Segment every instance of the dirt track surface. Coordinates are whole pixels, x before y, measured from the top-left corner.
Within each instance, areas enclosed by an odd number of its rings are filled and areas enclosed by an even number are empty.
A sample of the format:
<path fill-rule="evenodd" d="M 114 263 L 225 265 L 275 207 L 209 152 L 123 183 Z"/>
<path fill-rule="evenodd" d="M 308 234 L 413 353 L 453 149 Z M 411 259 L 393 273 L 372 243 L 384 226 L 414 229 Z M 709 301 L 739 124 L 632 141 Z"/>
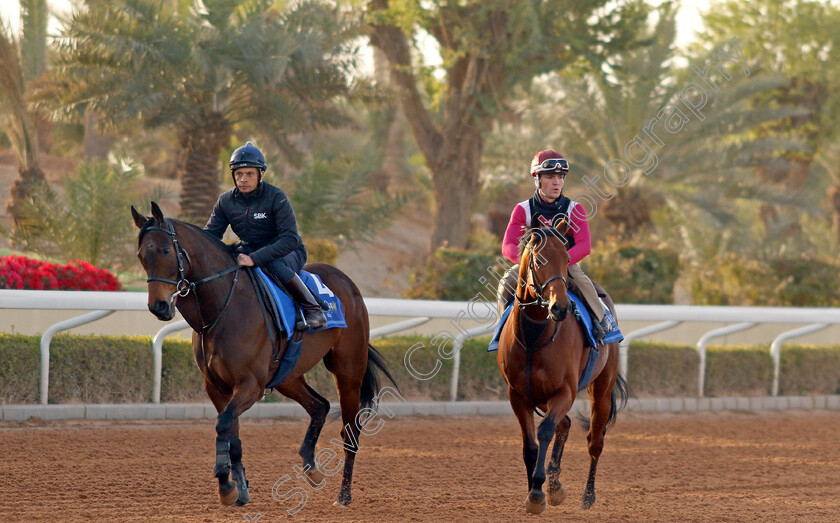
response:
<path fill-rule="evenodd" d="M 704 413 L 697 416 L 623 413 L 614 429 L 608 434 L 596 481 L 597 502 L 589 512 L 579 508 L 588 468 L 585 433 L 575 425 L 567 443 L 561 479 L 569 495 L 563 506 L 550 506 L 539 516 L 525 516 L 526 483 L 518 425 L 513 417 L 395 418 L 387 421 L 379 434 L 361 437 L 351 505 L 347 510 L 334 507 L 341 476 L 328 477 L 323 491 L 308 490 L 307 504 L 293 517 L 285 512 L 297 505 L 298 497 L 282 503 L 272 498 L 272 485 L 285 474 L 293 478 L 275 490 L 281 495 L 304 481 L 294 477 L 293 466 L 301 464 L 296 452 L 306 428 L 303 421 L 244 420 L 242 431 L 244 459 L 251 486 L 252 503 L 242 508 L 220 505 L 211 471 L 214 458 L 213 422 L 67 422 L 0 424 L 7 473 L 0 490 L 0 521 L 291 521 L 557 521 L 840 521 L 840 413 L 820 411 L 780 413 Z M 329 447 L 341 426 L 333 419 L 326 425 L 319 448 Z"/>

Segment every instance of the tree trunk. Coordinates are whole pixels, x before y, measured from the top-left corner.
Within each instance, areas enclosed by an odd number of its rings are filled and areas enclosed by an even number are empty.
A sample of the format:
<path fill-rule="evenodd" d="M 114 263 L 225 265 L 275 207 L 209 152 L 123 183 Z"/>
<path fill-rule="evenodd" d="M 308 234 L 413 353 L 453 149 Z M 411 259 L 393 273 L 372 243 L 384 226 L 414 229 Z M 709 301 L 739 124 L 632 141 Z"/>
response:
<path fill-rule="evenodd" d="M 389 60 L 391 80 L 400 97 L 402 108 L 417 144 L 432 174 L 436 207 L 435 212 L 435 223 L 430 246 L 431 251 L 442 245 L 460 248 L 466 247 L 472 205 L 479 187 L 480 159 L 482 147 L 481 122 L 477 115 L 480 96 L 486 96 L 484 80 L 495 86 L 499 80 L 495 71 L 488 69 L 492 61 L 469 54 L 462 55 L 447 71 L 448 88 L 445 97 L 443 122 L 439 127 L 425 106 L 412 70 L 410 49 L 406 36 L 399 27 L 386 25 L 372 25 L 371 43 L 386 54 Z M 387 0 L 373 0 L 370 5 L 374 10 L 387 8 Z"/>
<path fill-rule="evenodd" d="M 386 176 L 386 189 L 393 189 L 397 192 L 410 189 L 412 184 L 405 167 L 406 161 L 405 133 L 407 124 L 404 116 L 401 112 L 398 107 L 394 107 L 394 117 L 389 128 L 382 169 Z"/>
<path fill-rule="evenodd" d="M 186 162 L 178 167 L 178 172 L 182 185 L 180 199 L 180 218 L 200 226 L 205 224 L 220 193 L 219 184 L 220 171 L 219 159 L 222 148 L 229 144 L 232 131 L 230 123 L 219 113 L 203 114 L 197 121 L 187 123 L 181 132 L 179 138 Z"/>
<path fill-rule="evenodd" d="M 470 225 L 470 218 L 474 201 L 479 189 L 479 168 L 483 142 L 480 128 L 477 122 L 473 122 L 462 134 L 444 135 L 444 145 L 441 156 L 429 163 L 432 174 L 436 208 L 434 226 L 430 244 L 430 251 L 444 245 L 459 248 L 466 248 Z"/>
<path fill-rule="evenodd" d="M 45 182 L 45 177 L 43 171 L 37 165 L 28 169 L 19 171 L 19 178 L 15 181 L 10 190 L 10 197 L 5 211 L 12 217 L 16 228 L 22 227 L 24 214 L 26 206 L 25 201 L 31 197 L 36 186 Z"/>
<path fill-rule="evenodd" d="M 83 145 L 85 158 L 103 160 L 107 159 L 113 141 L 111 137 L 102 134 L 98 131 L 96 114 L 87 108 L 84 115 L 84 128 Z"/>
<path fill-rule="evenodd" d="M 394 188 L 407 189 L 408 185 L 405 174 L 404 162 L 406 154 L 404 144 L 406 123 L 397 103 L 389 102 L 379 110 L 376 129 L 374 131 L 374 139 L 378 149 L 382 151 L 382 161 L 378 170 L 371 174 L 371 185 L 379 191 L 386 192 Z M 374 66 L 374 78 L 378 85 L 391 85 L 388 60 L 382 49 L 373 48 Z"/>

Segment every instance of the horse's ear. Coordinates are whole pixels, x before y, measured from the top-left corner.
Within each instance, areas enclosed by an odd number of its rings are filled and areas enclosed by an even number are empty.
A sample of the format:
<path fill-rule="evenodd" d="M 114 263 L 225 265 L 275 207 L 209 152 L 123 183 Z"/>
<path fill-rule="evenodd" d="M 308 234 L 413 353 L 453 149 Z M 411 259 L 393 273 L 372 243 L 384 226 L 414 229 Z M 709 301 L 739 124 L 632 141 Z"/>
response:
<path fill-rule="evenodd" d="M 570 227 L 570 225 L 566 217 L 565 216 L 554 225 L 554 228 L 564 235 L 568 234 Z"/>
<path fill-rule="evenodd" d="M 138 212 L 132 204 L 131 208 L 131 212 L 134 222 L 138 228 L 142 229 L 143 227 L 149 219 Z"/>
<path fill-rule="evenodd" d="M 163 223 L 165 219 L 162 212 L 160 208 L 156 202 L 152 201 L 151 206 L 152 215 L 158 222 Z"/>

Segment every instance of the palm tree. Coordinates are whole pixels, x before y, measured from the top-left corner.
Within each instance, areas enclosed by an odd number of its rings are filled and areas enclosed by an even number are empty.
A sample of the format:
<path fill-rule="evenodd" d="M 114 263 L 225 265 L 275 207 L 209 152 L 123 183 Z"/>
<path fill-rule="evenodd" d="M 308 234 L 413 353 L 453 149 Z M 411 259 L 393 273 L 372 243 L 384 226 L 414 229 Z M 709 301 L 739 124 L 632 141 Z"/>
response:
<path fill-rule="evenodd" d="M 596 197 L 600 212 L 620 236 L 628 237 L 653 224 L 656 212 L 664 212 L 670 220 L 666 226 L 679 230 L 684 252 L 693 258 L 700 255 L 694 231 L 719 229 L 736 219 L 729 206 L 735 199 L 744 198 L 779 203 L 792 203 L 794 199 L 782 196 L 772 187 L 764 186 L 755 179 L 753 167 L 779 161 L 772 158 L 774 152 L 802 147 L 795 142 L 783 143 L 772 138 L 755 138 L 749 134 L 759 124 L 803 112 L 793 108 L 756 107 L 751 102 L 751 96 L 783 84 L 786 80 L 777 76 L 752 77 L 744 81 L 730 80 L 716 94 L 707 89 L 708 98 L 702 122 L 681 105 L 691 119 L 680 132 L 673 135 L 660 130 L 657 134 L 664 142 L 658 146 L 642 131 L 667 103 L 678 103 L 675 96 L 687 83 L 696 81 L 687 70 L 673 70 L 674 11 L 667 2 L 660 7 L 657 24 L 639 37 L 650 40 L 650 45 L 622 52 L 610 58 L 600 69 L 580 76 L 556 75 L 535 84 L 528 99 L 519 108 L 519 124 L 504 126 L 494 140 L 501 142 L 526 144 L 532 153 L 550 144 L 571 156 L 570 183 L 584 176 L 601 176 L 596 185 L 605 196 L 614 195 L 606 201 Z M 635 138 L 641 138 L 656 155 L 658 163 L 652 171 L 633 166 L 626 159 L 625 146 Z M 604 179 L 604 169 L 611 160 L 622 160 L 632 168 L 628 179 L 620 188 L 611 187 Z M 488 162 L 504 167 L 503 159 Z"/>
<path fill-rule="evenodd" d="M 148 128 L 170 127 L 176 130 L 182 159 L 179 169 L 182 182 L 181 215 L 190 220 L 206 220 L 218 195 L 220 157 L 231 145 L 232 133 L 239 128 L 246 135 L 265 136 L 292 158 L 296 150 L 291 138 L 318 128 L 346 123 L 349 119 L 336 101 L 361 93 L 360 83 L 351 83 L 349 73 L 355 60 L 348 41 L 356 35 L 356 25 L 336 8 L 316 0 L 296 3 L 284 11 L 274 0 L 212 0 L 177 2 L 162 0 L 98 0 L 87 2 L 87 8 L 73 13 L 67 21 L 59 41 L 54 78 L 54 93 L 65 112 L 83 108 L 95 111 L 103 124 L 117 127 L 139 121 Z"/>
<path fill-rule="evenodd" d="M 32 194 L 34 187 L 45 179 L 39 163 L 38 137 L 33 122 L 33 114 L 29 108 L 25 97 L 26 85 L 24 66 L 20 44 L 7 24 L 0 19 L 0 123 L 11 142 L 19 163 L 19 176 L 12 186 L 6 210 L 14 220 L 16 228 L 20 225 L 24 207 L 24 201 Z"/>
<path fill-rule="evenodd" d="M 23 59 L 25 78 L 30 81 L 39 77 L 45 70 L 47 66 L 47 33 L 49 10 L 46 0 L 20 0 L 20 11 L 22 31 L 21 52 Z"/>

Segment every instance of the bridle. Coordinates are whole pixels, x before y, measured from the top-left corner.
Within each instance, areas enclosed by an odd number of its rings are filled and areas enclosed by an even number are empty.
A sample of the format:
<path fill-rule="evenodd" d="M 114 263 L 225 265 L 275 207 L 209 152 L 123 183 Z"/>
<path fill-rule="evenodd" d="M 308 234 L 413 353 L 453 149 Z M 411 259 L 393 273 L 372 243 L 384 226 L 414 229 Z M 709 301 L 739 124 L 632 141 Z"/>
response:
<path fill-rule="evenodd" d="M 536 299 L 530 302 L 524 302 L 517 297 L 520 309 L 531 305 L 535 305 L 542 308 L 546 308 L 550 304 L 544 297 L 545 290 L 549 284 L 555 280 L 562 280 L 565 287 L 567 283 L 566 277 L 560 274 L 554 275 L 548 278 L 542 285 L 537 278 L 537 264 L 536 262 L 537 254 L 533 247 L 529 243 L 524 248 L 530 252 L 529 261 L 529 269 L 532 281 L 527 284 L 531 288 Z"/>
<path fill-rule="evenodd" d="M 234 279 L 224 305 L 213 321 L 196 330 L 202 334 L 212 329 L 219 320 L 231 301 L 238 279 L 238 272 L 242 266 L 237 264 L 229 268 L 202 279 L 193 282 L 186 278 L 183 261 L 186 257 L 186 262 L 192 264 L 188 253 L 179 242 L 170 219 L 164 218 L 167 228 L 156 226 L 150 226 L 143 229 L 143 234 L 149 231 L 162 231 L 171 237 L 177 260 L 178 268 L 178 281 L 156 277 L 148 277 L 146 282 L 161 282 L 173 285 L 176 290 L 170 295 L 169 302 L 171 308 L 176 297 L 186 297 L 192 292 L 198 302 L 197 286 L 228 274 L 235 273 Z M 204 323 L 199 303 L 198 311 L 200 319 Z M 143 241 L 141 236 L 139 241 Z"/>
<path fill-rule="evenodd" d="M 537 254 L 530 242 L 525 245 L 525 249 L 530 252 L 528 269 L 531 275 L 530 281 L 527 284 L 532 290 L 536 300 L 525 302 L 517 294 L 516 299 L 519 303 L 518 307 L 521 310 L 528 306 L 534 305 L 547 310 L 550 302 L 544 298 L 544 294 L 548 285 L 555 280 L 561 280 L 564 284 L 564 288 L 567 283 L 566 277 L 560 274 L 553 275 L 544 282 L 540 283 L 537 277 Z M 518 342 L 525 350 L 529 354 L 537 351 L 541 349 L 554 341 L 559 330 L 561 321 L 550 320 L 550 322 L 546 322 L 539 336 L 534 340 L 535 342 L 543 336 L 551 323 L 554 322 L 554 330 L 550 339 L 539 346 L 534 348 L 529 346 L 524 340 L 520 340 L 516 337 Z M 571 312 L 573 312 L 573 306 L 570 301 L 566 306 L 564 318 Z M 521 324 L 523 315 L 519 314 L 519 321 Z M 524 330 L 520 324 L 520 331 L 524 333 Z M 547 319 L 551 319 L 550 318 L 547 311 Z M 523 291 L 526 296 L 528 295 Z"/>

